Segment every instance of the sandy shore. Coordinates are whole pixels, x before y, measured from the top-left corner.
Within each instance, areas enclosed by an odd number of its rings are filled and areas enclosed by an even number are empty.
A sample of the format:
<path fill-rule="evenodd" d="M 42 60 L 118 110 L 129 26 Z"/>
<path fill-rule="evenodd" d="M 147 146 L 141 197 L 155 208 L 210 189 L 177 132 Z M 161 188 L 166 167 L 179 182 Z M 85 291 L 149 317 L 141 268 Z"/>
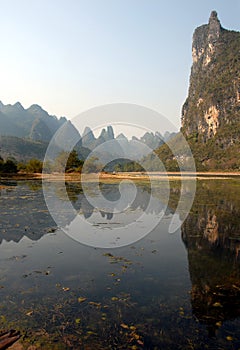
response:
<path fill-rule="evenodd" d="M 199 179 L 224 179 L 235 178 L 240 177 L 240 172 L 199 172 L 195 173 L 183 172 L 184 173 L 170 172 L 165 173 L 157 172 L 152 172 L 148 173 L 140 172 L 132 172 L 128 173 L 124 172 L 120 172 L 118 173 L 111 173 L 89 174 L 83 174 L 82 177 L 80 173 L 62 174 L 58 173 L 46 174 L 39 173 L 31 174 L 24 174 L 24 173 L 4 175 L 5 176 L 0 176 L 0 180 L 4 181 L 11 180 L 36 180 L 59 181 L 70 181 L 74 182 L 87 181 L 104 181 L 135 180 L 133 181 L 139 180 L 143 181 L 144 180 L 149 181 L 149 179 L 154 180 L 187 180 L 196 178 Z"/>
<path fill-rule="evenodd" d="M 144 173 L 134 172 L 130 172 L 132 173 L 126 173 L 106 174 L 102 174 L 100 175 L 100 179 L 109 179 L 107 178 L 114 179 L 121 179 L 144 180 L 148 180 L 149 178 L 157 180 L 187 180 L 196 178 L 199 179 L 226 179 L 240 177 L 240 172 L 198 172 L 194 173 L 186 172 L 178 173 L 180 172 L 168 172 L 164 173 L 158 172 L 149 172 L 148 174 Z"/>

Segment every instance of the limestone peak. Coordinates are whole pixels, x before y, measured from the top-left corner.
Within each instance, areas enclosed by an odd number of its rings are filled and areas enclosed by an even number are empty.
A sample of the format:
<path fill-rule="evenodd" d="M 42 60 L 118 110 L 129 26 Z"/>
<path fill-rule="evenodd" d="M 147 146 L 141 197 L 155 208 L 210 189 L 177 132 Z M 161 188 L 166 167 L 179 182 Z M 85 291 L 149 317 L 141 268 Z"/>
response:
<path fill-rule="evenodd" d="M 209 30 L 208 37 L 210 40 L 213 39 L 217 40 L 220 34 L 221 28 L 221 24 L 216 11 L 212 11 L 210 16 L 208 26 L 209 26 Z"/>
<path fill-rule="evenodd" d="M 218 15 L 216 11 L 214 9 L 211 13 L 210 17 L 209 22 L 212 20 L 218 20 Z"/>

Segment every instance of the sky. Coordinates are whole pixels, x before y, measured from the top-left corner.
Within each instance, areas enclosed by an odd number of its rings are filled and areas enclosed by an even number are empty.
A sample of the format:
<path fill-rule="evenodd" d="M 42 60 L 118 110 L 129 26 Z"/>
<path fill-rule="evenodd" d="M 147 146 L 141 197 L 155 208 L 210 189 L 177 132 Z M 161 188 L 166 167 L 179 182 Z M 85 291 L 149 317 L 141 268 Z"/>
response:
<path fill-rule="evenodd" d="M 0 26 L 0 100 L 5 104 L 13 104 L 18 101 L 26 108 L 35 103 L 40 105 L 52 115 L 65 116 L 70 119 L 91 108 L 111 103 L 128 103 L 144 106 L 164 115 L 178 130 L 180 126 L 181 108 L 187 95 L 192 59 L 191 55 L 192 35 L 195 28 L 208 22 L 211 11 L 216 9 L 223 28 L 240 31 L 240 0 L 165 1 L 155 0 L 0 0 L 1 17 Z M 151 127 L 156 130 L 160 129 L 157 118 Z"/>

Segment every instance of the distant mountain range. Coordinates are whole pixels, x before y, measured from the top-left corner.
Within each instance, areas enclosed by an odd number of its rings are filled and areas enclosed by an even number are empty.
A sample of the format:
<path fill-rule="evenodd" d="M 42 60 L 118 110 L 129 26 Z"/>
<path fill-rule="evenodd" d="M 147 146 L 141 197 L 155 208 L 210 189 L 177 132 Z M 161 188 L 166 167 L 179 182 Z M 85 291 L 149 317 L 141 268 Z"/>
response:
<path fill-rule="evenodd" d="M 119 152 L 119 145 L 124 149 L 124 153 L 128 155 L 130 159 L 138 159 L 145 155 L 150 151 L 148 147 L 155 149 L 161 146 L 168 139 L 174 135 L 167 132 L 163 137 L 159 132 L 147 132 L 139 139 L 133 136 L 131 140 L 128 140 L 125 135 L 121 134 L 115 137 L 112 126 L 110 125 L 100 133 L 99 137 L 95 137 L 91 129 L 86 127 L 82 136 L 71 122 L 64 117 L 58 118 L 49 114 L 44 110 L 39 105 L 35 104 L 26 109 L 18 102 L 13 105 L 9 104 L 5 106 L 0 100 L 0 154 L 3 158 L 12 157 L 19 161 L 25 161 L 34 158 L 43 159 L 49 143 L 56 131 L 64 125 L 68 127 L 63 128 L 64 135 L 61 135 L 64 140 L 79 140 L 76 145 L 76 149 L 81 159 L 85 159 L 90 152 L 97 148 L 101 154 L 105 154 L 106 161 L 110 155 L 117 158 L 123 156 Z M 65 146 L 57 144 L 56 149 L 58 153 Z M 111 140 L 111 143 L 106 142 Z"/>
<path fill-rule="evenodd" d="M 50 115 L 39 106 L 40 105 L 35 104 L 26 109 L 18 102 L 13 105 L 4 105 L 0 100 L 0 134 L 6 136 L 15 136 L 21 138 L 26 138 L 34 141 L 49 142 L 54 134 L 60 126 L 61 126 L 68 120 L 64 117 L 58 118 Z"/>
<path fill-rule="evenodd" d="M 12 157 L 19 161 L 24 161 L 33 158 L 43 159 L 49 142 L 57 130 L 66 123 L 68 123 L 68 131 L 69 135 L 79 135 L 74 126 L 64 117 L 59 118 L 50 115 L 37 104 L 32 105 L 28 109 L 24 109 L 22 105 L 18 102 L 13 105 L 9 104 L 5 106 L 0 100 L 0 154 L 3 158 Z"/>

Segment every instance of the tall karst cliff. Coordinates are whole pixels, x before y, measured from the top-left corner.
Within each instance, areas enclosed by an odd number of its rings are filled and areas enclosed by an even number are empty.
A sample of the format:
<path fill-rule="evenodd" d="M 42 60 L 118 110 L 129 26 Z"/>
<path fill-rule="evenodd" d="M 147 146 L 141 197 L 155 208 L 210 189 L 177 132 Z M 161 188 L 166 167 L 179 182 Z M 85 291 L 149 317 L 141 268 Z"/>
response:
<path fill-rule="evenodd" d="M 239 153 L 240 139 L 240 32 L 227 30 L 222 27 L 216 12 L 214 10 L 210 16 L 209 23 L 201 26 L 196 29 L 193 36 L 192 49 L 193 64 L 191 70 L 190 83 L 188 96 L 182 108 L 182 126 L 181 130 L 188 140 L 198 164 L 204 168 L 209 169 L 218 169 L 223 168 L 240 169 L 240 157 Z"/>

